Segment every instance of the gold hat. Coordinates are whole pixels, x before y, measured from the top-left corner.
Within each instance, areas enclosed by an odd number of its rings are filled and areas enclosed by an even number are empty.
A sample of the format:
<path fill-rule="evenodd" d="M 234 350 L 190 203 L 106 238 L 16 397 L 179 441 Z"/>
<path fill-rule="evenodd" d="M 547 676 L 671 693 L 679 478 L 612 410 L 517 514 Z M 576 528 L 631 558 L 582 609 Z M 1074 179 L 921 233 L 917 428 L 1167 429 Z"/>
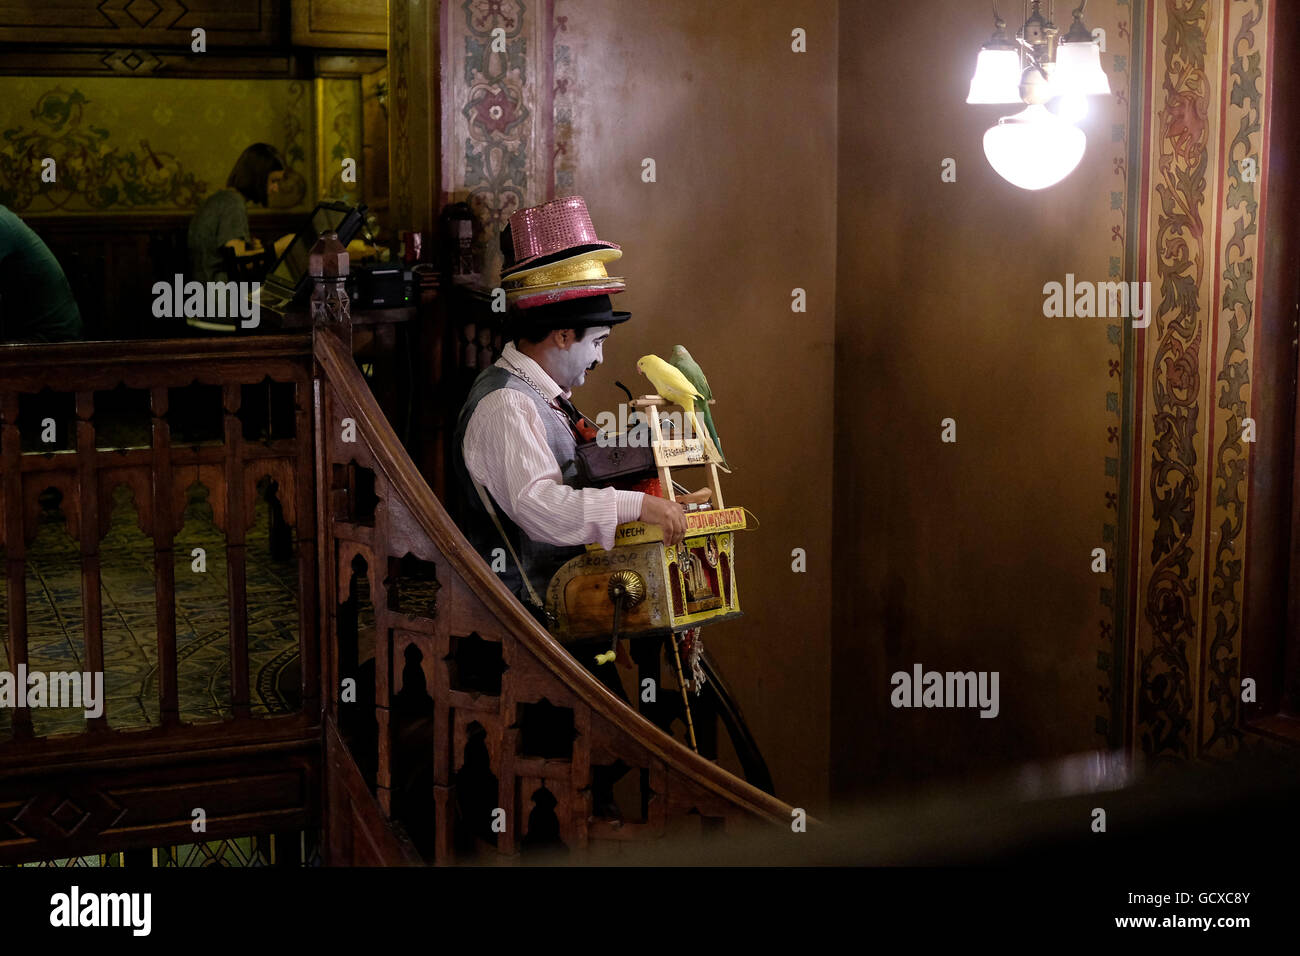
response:
<path fill-rule="evenodd" d="M 565 282 L 604 280 L 609 278 L 604 263 L 621 258 L 621 250 L 597 249 L 584 252 L 558 261 L 512 273 L 502 277 L 503 286 L 508 290 L 519 290 Z"/>
<path fill-rule="evenodd" d="M 566 293 L 563 298 L 576 297 L 585 294 L 611 294 L 623 291 L 625 287 L 624 279 L 616 277 L 597 279 L 562 281 L 515 289 L 506 289 L 508 302 L 521 304 L 552 300 L 557 300 L 555 293 Z"/>

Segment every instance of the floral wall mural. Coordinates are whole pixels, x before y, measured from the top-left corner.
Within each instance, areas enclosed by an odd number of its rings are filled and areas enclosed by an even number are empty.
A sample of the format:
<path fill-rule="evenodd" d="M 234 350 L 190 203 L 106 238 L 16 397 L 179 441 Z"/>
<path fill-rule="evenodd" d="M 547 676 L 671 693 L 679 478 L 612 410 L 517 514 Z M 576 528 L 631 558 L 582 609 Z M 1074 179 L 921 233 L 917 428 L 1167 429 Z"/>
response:
<path fill-rule="evenodd" d="M 348 78 L 322 78 L 315 81 L 317 118 L 316 125 L 320 147 L 317 151 L 318 165 L 316 180 L 320 185 L 320 195 L 353 203 L 362 198 L 362 186 L 365 181 L 362 142 L 362 80 L 358 77 Z M 356 162 L 355 179 L 346 182 L 343 175 L 343 162 L 347 158 Z"/>
<path fill-rule="evenodd" d="M 451 125 L 444 135 L 444 202 L 467 200 L 482 228 L 477 231 L 484 284 L 494 285 L 500 272 L 499 234 L 514 211 L 554 197 L 551 157 L 553 136 L 553 0 L 463 0 L 443 5 L 444 96 L 448 103 L 446 114 Z M 494 30 L 504 31 L 504 50 L 495 49 Z"/>
<path fill-rule="evenodd" d="M 307 83 L 289 80 L 223 81 L 155 78 L 17 77 L 4 79 L 5 96 L 0 101 L 0 202 L 22 215 L 191 211 L 213 191 L 223 187 L 235 160 L 243 149 L 254 142 L 268 142 L 282 151 L 290 171 L 272 205 L 289 210 L 308 208 L 315 194 L 312 161 L 312 94 Z M 54 182 L 42 181 L 44 159 L 54 159 Z"/>
<path fill-rule="evenodd" d="M 1155 301 L 1151 326 L 1134 334 L 1135 369 L 1131 549 L 1128 735 L 1132 747 L 1158 761 L 1234 752 L 1245 744 L 1240 723 L 1241 629 L 1244 594 L 1247 485 L 1252 447 L 1244 434 L 1254 401 L 1251 371 L 1257 350 L 1259 297 L 1256 288 L 1267 132 L 1267 72 L 1271 67 L 1274 0 L 1152 0 L 1145 7 L 1144 166 L 1139 190 L 1141 239 L 1134 250 L 1137 277 L 1152 282 Z"/>

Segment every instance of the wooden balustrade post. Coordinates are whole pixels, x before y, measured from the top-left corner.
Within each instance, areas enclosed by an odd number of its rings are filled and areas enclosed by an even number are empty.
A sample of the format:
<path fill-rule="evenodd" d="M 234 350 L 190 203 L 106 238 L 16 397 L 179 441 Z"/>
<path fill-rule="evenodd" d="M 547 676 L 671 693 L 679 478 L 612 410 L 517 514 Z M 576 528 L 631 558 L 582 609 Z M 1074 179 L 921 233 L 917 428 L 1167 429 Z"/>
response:
<path fill-rule="evenodd" d="M 247 515 L 253 506 L 245 497 L 245 473 L 248 466 L 239 414 L 242 400 L 241 385 L 226 382 L 222 387 L 225 446 L 226 536 L 229 625 L 231 711 L 237 720 L 251 716 L 249 680 L 247 593 Z"/>
<path fill-rule="evenodd" d="M 3 484 L 3 494 L 8 622 L 8 664 L 14 674 L 20 666 L 28 664 L 26 592 L 26 539 L 24 531 L 20 434 L 16 424 L 18 413 L 18 394 L 6 393 L 0 399 L 0 480 Z M 15 708 L 12 712 L 12 733 L 16 740 L 30 739 L 33 734 L 30 708 Z"/>
<path fill-rule="evenodd" d="M 177 668 L 174 542 L 178 520 L 173 511 L 173 474 L 170 429 L 167 419 L 169 408 L 169 389 L 165 386 L 154 386 L 151 390 L 151 454 L 153 535 L 158 687 L 161 725 L 165 727 L 173 727 L 179 724 Z"/>
<path fill-rule="evenodd" d="M 349 297 L 345 288 L 345 282 L 350 270 L 350 256 L 334 231 L 323 231 L 309 253 L 309 273 L 313 279 L 313 288 L 310 301 L 310 311 L 313 327 L 317 331 L 327 329 L 340 337 L 351 355 L 352 349 L 352 328 Z"/>
<path fill-rule="evenodd" d="M 93 674 L 104 672 L 100 551 L 101 525 L 99 510 L 98 468 L 94 422 L 94 391 L 78 391 L 75 398 L 78 490 L 80 517 L 80 552 L 84 650 L 86 670 Z M 87 718 L 87 728 L 96 731 L 107 731 L 107 702 L 99 717 Z"/>
<path fill-rule="evenodd" d="M 319 591 L 317 549 L 319 545 L 317 531 L 319 519 L 318 502 L 303 492 L 314 487 L 318 464 L 313 455 L 316 438 L 314 431 L 313 408 L 315 383 L 309 378 L 295 384 L 295 441 L 298 451 L 294 465 L 298 548 L 300 645 L 301 655 L 301 688 L 304 712 L 316 719 L 320 718 L 319 609 L 323 596 Z"/>

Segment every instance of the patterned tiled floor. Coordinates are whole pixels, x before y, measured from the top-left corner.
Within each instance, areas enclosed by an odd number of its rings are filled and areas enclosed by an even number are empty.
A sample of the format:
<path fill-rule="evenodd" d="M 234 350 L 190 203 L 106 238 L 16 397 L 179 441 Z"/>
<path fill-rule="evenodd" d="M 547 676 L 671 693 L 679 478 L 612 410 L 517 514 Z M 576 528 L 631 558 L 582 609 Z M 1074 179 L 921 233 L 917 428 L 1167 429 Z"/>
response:
<path fill-rule="evenodd" d="M 290 864 L 307 867 L 320 867 L 319 831 L 310 830 L 292 834 L 272 834 L 216 840 L 195 844 L 183 844 L 149 848 L 140 853 L 134 850 L 134 860 L 122 852 L 107 853 L 18 864 L 22 867 L 67 868 L 115 868 L 145 866 L 170 868 L 183 867 L 263 867 Z"/>
<path fill-rule="evenodd" d="M 119 485 L 114 496 L 111 529 L 101 544 L 101 581 L 107 723 L 115 729 L 143 728 L 159 723 L 153 543 L 140 530 L 129 490 Z M 183 722 L 204 722 L 230 718 L 229 621 L 224 534 L 213 525 L 206 489 L 193 487 L 182 530 L 174 545 L 179 708 Z M 247 536 L 247 606 L 251 703 L 254 717 L 296 710 L 299 694 L 297 561 L 273 561 L 269 546 L 269 508 L 260 496 L 256 500 L 256 519 Z M 84 666 L 79 545 L 68 535 L 62 512 L 46 510 L 28 556 L 27 579 L 29 671 L 82 671 Z M 39 735 L 78 732 L 85 727 L 82 710 L 43 708 L 31 710 L 34 731 Z M 4 587 L 0 585 L 0 670 L 8 671 L 8 617 Z M 12 717 L 10 710 L 0 707 L 0 739 L 9 736 Z M 192 549 L 206 549 L 206 572 L 194 571 Z"/>

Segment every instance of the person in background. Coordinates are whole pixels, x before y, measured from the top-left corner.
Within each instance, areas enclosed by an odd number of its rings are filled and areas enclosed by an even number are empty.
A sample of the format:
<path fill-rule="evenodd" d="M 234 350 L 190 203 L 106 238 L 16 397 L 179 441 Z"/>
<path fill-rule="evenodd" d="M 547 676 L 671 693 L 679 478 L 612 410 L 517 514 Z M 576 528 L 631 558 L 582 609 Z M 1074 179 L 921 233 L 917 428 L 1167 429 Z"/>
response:
<path fill-rule="evenodd" d="M 65 273 L 56 258 L 38 235 L 8 208 L 0 205 L 0 342 L 56 342 L 81 338 L 83 329 L 81 315 Z"/>
<path fill-rule="evenodd" d="M 269 194 L 277 191 L 285 169 L 282 159 L 273 146 L 256 142 L 243 151 L 232 169 L 225 188 L 215 192 L 204 201 L 189 224 L 188 237 L 192 279 L 202 282 L 229 280 L 222 259 L 221 247 L 231 246 L 238 256 L 262 251 L 261 243 L 251 237 L 246 202 L 254 202 L 264 206 L 268 205 Z"/>

